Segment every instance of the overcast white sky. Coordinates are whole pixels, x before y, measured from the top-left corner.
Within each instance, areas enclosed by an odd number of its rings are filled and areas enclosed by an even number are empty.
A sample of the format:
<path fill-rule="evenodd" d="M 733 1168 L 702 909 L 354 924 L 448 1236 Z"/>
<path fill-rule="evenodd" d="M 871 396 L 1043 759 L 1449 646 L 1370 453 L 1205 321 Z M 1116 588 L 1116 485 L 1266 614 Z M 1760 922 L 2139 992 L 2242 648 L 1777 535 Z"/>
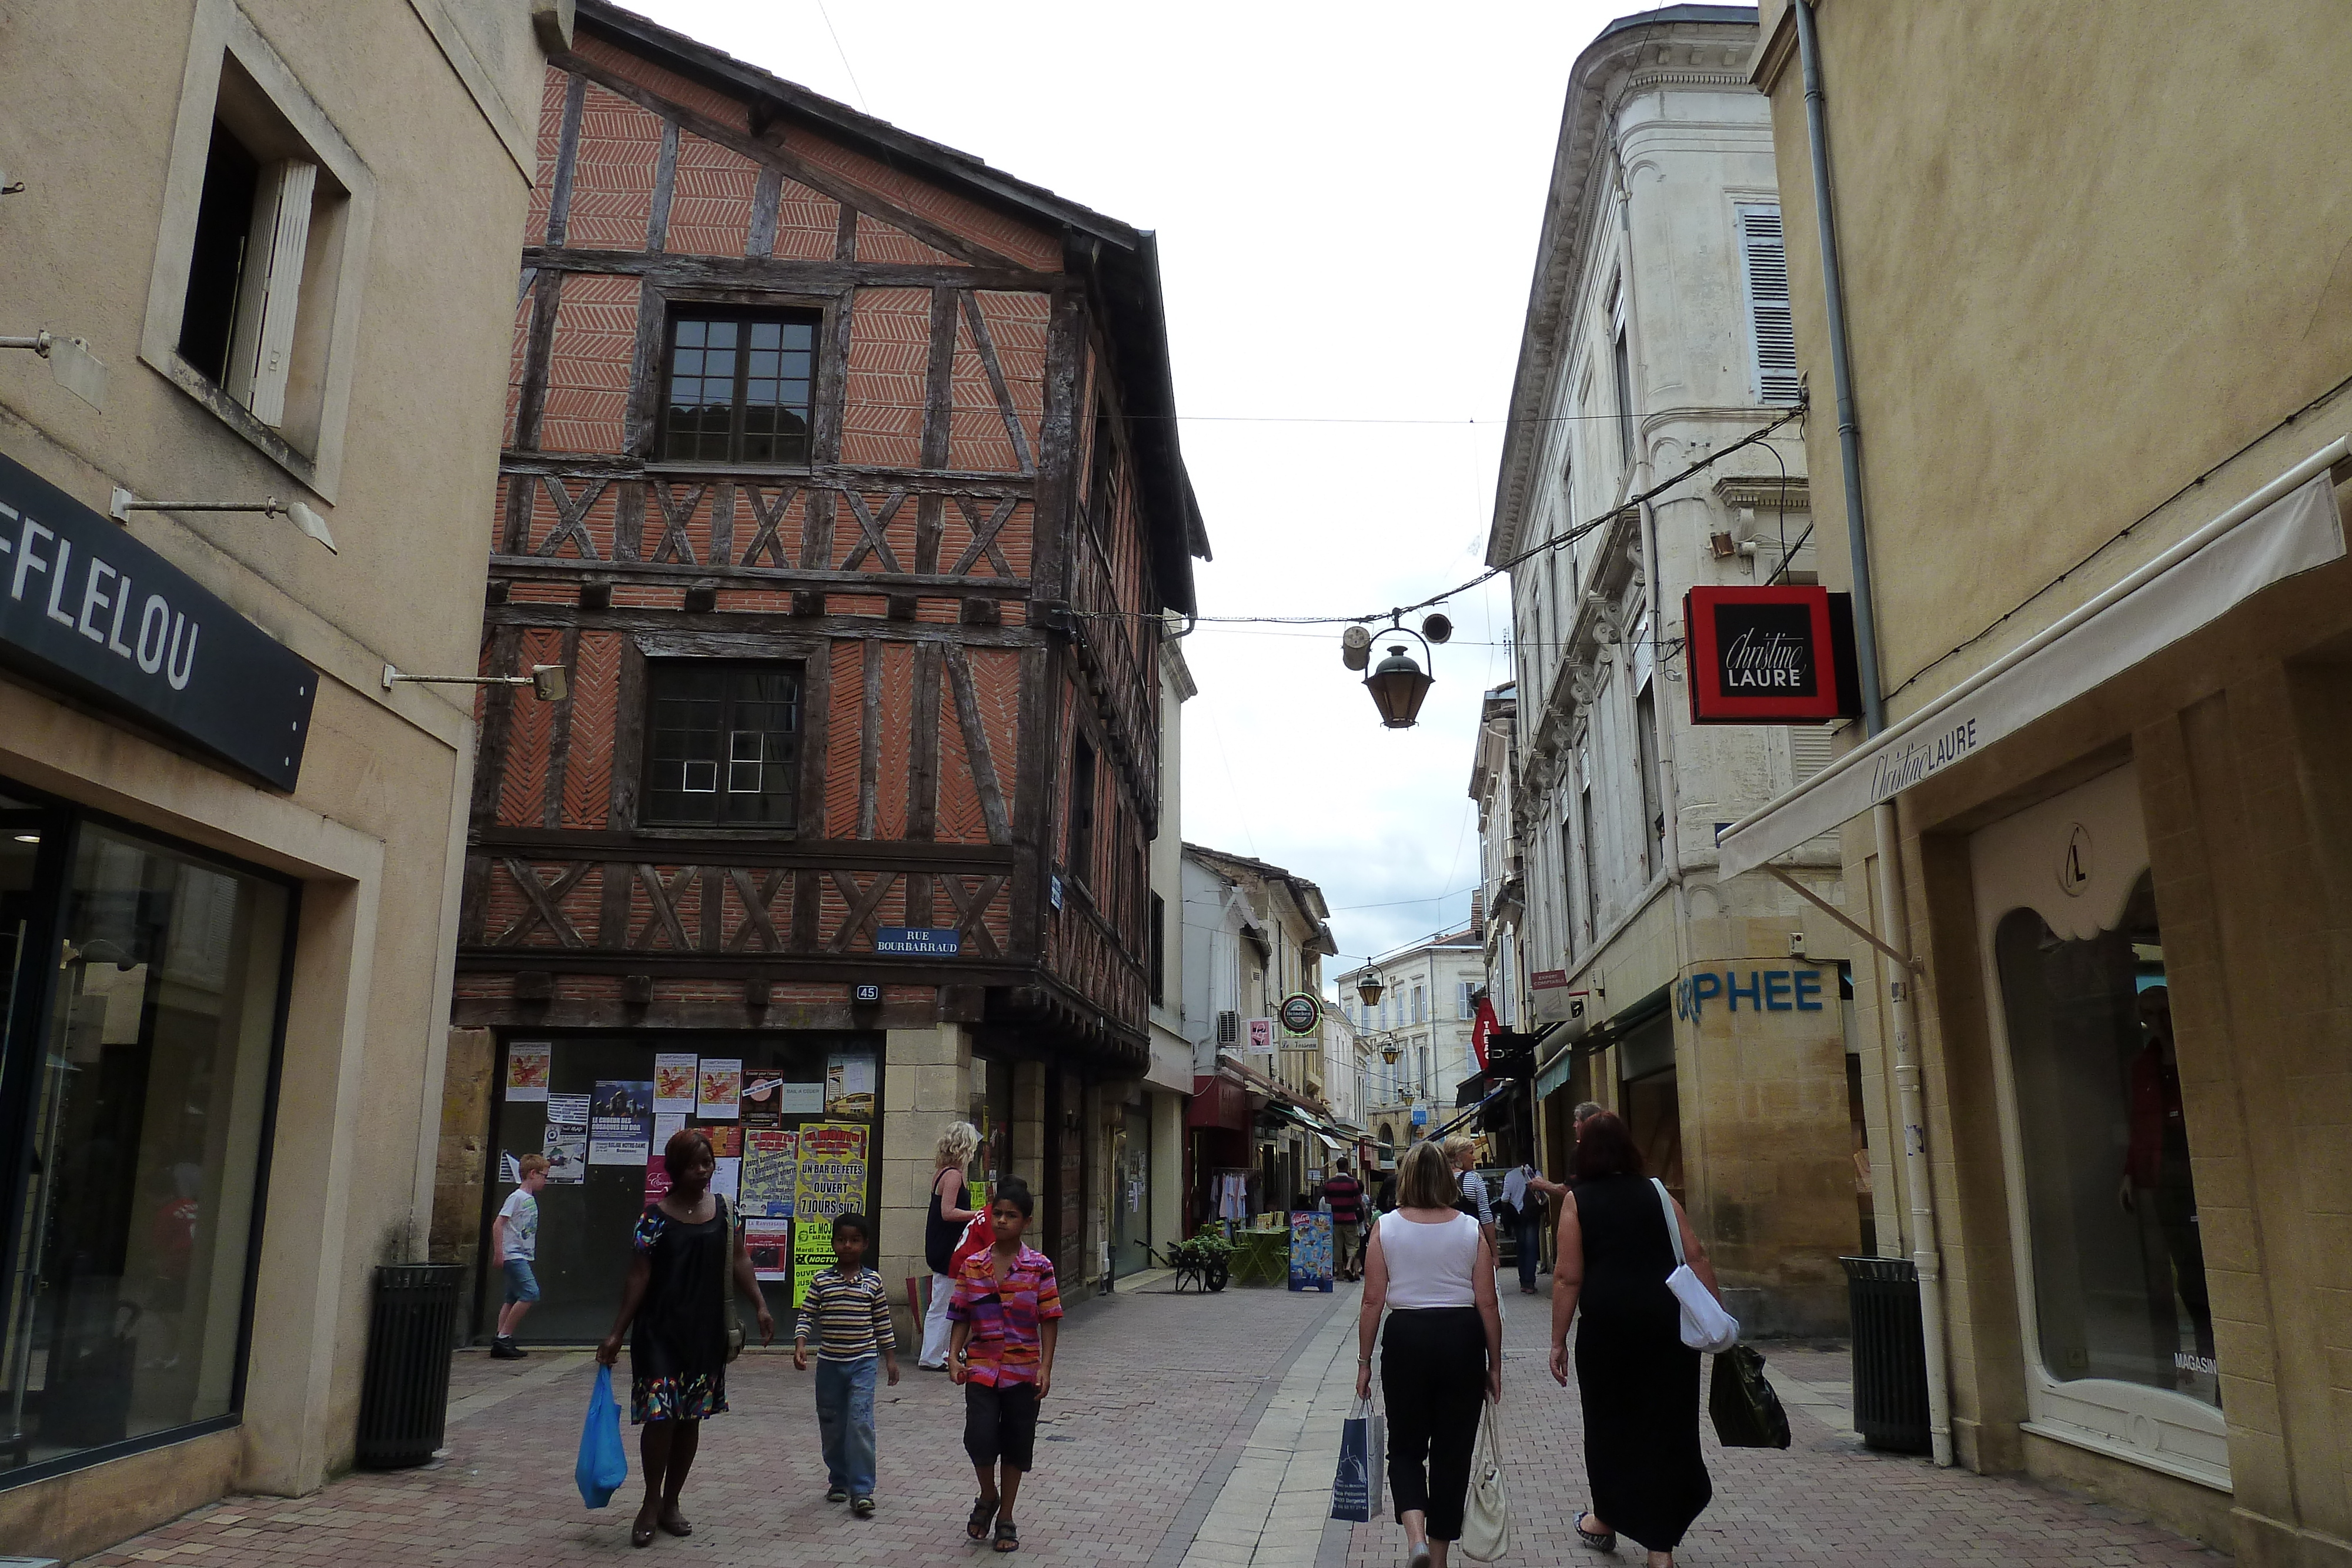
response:
<path fill-rule="evenodd" d="M 1425 6 L 1291 3 L 1154 5 L 900 0 L 634 0 L 657 21 L 1159 235 L 1186 455 L 1216 557 L 1196 567 L 1203 615 L 1352 614 L 1421 599 L 1480 570 L 1505 413 L 1568 70 L 1609 18 L 1647 6 L 1588 0 L 1454 5 L 1435 26 Z M 1455 601 L 1456 641 L 1435 653 L 1435 684 L 1415 729 L 1387 732 L 1340 654 L 1337 630 L 1202 625 L 1184 645 L 1202 692 L 1185 713 L 1182 831 L 1186 839 L 1269 860 L 1322 885 L 1345 964 L 1466 918 L 1477 857 L 1467 778 L 1480 694 L 1509 676 L 1507 602 L 1498 586 Z"/>

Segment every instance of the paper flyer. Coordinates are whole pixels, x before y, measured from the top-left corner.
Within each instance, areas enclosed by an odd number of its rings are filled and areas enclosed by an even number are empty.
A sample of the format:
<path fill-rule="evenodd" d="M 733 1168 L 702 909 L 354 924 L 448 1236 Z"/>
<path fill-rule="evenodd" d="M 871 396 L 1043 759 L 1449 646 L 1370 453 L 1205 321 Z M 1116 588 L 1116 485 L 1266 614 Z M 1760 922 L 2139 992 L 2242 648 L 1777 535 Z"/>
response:
<path fill-rule="evenodd" d="M 543 1102 L 548 1099 L 551 1068 L 551 1043 L 543 1041 L 533 1042 L 518 1041 L 509 1043 L 509 1050 L 505 1097 L 508 1103 Z"/>
<path fill-rule="evenodd" d="M 740 1207 L 739 1198 L 740 1171 L 742 1160 L 736 1156 L 716 1158 L 709 1188 L 727 1199 L 731 1207 Z"/>
<path fill-rule="evenodd" d="M 746 1136 L 739 1207 L 746 1215 L 786 1220 L 793 1217 L 797 1175 L 799 1134 L 794 1131 L 754 1129 Z"/>
<path fill-rule="evenodd" d="M 521 1179 L 518 1157 L 511 1153 L 501 1152 L 499 1183 L 508 1186 L 519 1186 Z"/>
<path fill-rule="evenodd" d="M 791 1237 L 793 1227 L 789 1220 L 751 1218 L 746 1221 L 744 1228 L 746 1247 L 758 1280 L 782 1281 L 791 1278 Z"/>
<path fill-rule="evenodd" d="M 779 1111 L 785 1114 L 824 1114 L 826 1084 L 822 1080 L 804 1082 L 783 1082 L 779 1087 Z"/>
<path fill-rule="evenodd" d="M 666 1113 L 657 1111 L 653 1117 L 652 1129 L 652 1151 L 657 1154 L 667 1149 L 668 1140 L 686 1126 L 688 1116 L 685 1113 Z"/>
<path fill-rule="evenodd" d="M 651 1081 L 599 1081 L 591 1099 L 587 1162 L 592 1165 L 643 1166 L 651 1155 L 653 1121 Z"/>
<path fill-rule="evenodd" d="M 656 1113 L 692 1113 L 696 1107 L 698 1057 L 694 1052 L 675 1053 L 662 1052 L 655 1057 L 655 1109 Z"/>
<path fill-rule="evenodd" d="M 546 1103 L 545 1122 L 551 1133 L 560 1129 L 584 1134 L 589 1124 L 591 1095 L 584 1093 L 551 1093 Z"/>
<path fill-rule="evenodd" d="M 824 1083 L 823 1113 L 831 1117 L 871 1119 L 875 1111 L 875 1058 L 869 1053 L 834 1053 L 829 1055 Z"/>
<path fill-rule="evenodd" d="M 866 1186 L 866 1129 L 862 1126 L 820 1123 L 800 1128 L 800 1156 L 795 1186 L 793 1218 L 798 1221 L 829 1221 L 839 1214 L 863 1207 Z"/>
<path fill-rule="evenodd" d="M 792 1300 L 795 1311 L 803 1305 L 809 1285 L 817 1272 L 833 1265 L 835 1260 L 829 1221 L 814 1222 L 805 1219 L 795 1219 L 793 1223 L 792 1253 Z"/>
<path fill-rule="evenodd" d="M 660 1155 L 655 1155 L 648 1160 L 645 1168 L 644 1203 L 648 1206 L 657 1203 L 670 1188 L 672 1184 L 666 1162 Z"/>
<path fill-rule="evenodd" d="M 714 1157 L 722 1159 L 740 1156 L 743 1153 L 743 1129 L 737 1125 L 709 1126 L 701 1128 L 711 1145 Z"/>
<path fill-rule="evenodd" d="M 585 1177 L 591 1095 L 584 1093 L 550 1093 L 546 1104 L 545 1153 L 551 1162 L 547 1178 L 551 1184 L 580 1184 Z"/>
<path fill-rule="evenodd" d="M 741 1059 L 701 1059 L 697 1113 L 703 1118 L 731 1120 L 739 1116 L 742 1081 Z"/>

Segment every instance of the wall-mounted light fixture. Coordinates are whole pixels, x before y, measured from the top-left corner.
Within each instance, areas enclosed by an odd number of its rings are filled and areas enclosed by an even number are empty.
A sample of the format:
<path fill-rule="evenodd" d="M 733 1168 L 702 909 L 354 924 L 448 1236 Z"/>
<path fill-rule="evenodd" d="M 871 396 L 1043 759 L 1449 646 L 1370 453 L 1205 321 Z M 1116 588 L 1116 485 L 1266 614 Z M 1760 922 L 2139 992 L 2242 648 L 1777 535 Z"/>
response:
<path fill-rule="evenodd" d="M 499 676 L 432 676 L 400 673 L 394 664 L 384 664 L 381 683 L 387 692 L 397 683 L 466 685 L 479 686 L 531 686 L 538 700 L 561 703 L 569 695 L 567 670 L 562 665 L 535 665 L 529 675 Z"/>
<path fill-rule="evenodd" d="M 142 500 L 126 487 L 113 487 L 109 511 L 116 520 L 127 523 L 132 511 L 237 513 L 254 513 L 289 517 L 300 531 L 335 554 L 340 552 L 323 517 L 301 500 L 280 500 L 271 496 L 258 502 L 193 502 Z"/>
<path fill-rule="evenodd" d="M 28 349 L 47 361 L 54 380 L 65 389 L 103 413 L 108 382 L 108 367 L 92 353 L 85 339 L 57 335 L 45 330 L 33 335 L 0 337 L 0 349 Z"/>

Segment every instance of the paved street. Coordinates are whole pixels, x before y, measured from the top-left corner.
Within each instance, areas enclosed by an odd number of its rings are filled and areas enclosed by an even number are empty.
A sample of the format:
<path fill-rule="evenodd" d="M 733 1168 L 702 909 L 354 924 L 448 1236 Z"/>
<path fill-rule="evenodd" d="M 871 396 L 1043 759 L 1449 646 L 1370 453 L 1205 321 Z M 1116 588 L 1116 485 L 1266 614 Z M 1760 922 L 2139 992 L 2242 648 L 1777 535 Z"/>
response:
<path fill-rule="evenodd" d="M 1025 1562 L 1188 1568 L 1371 1568 L 1401 1560 L 1393 1524 L 1349 1527 L 1325 1520 L 1339 1424 L 1350 1394 L 1354 1291 L 1328 1297 L 1254 1290 L 1178 1297 L 1149 1276 L 1074 1311 L 1021 1513 Z M 322 1563 L 594 1563 L 627 1559 L 635 1482 L 601 1513 L 583 1510 L 570 1477 L 591 1366 L 585 1354 L 539 1353 L 520 1364 L 457 1357 L 446 1458 L 417 1472 L 350 1475 L 307 1500 L 233 1498 L 84 1562 L 90 1568 L 169 1561 L 235 1568 Z M 1723 1453 L 1708 1446 L 1717 1498 L 1680 1554 L 1685 1564 L 2166 1564 L 2224 1560 L 2152 1525 L 2042 1488 L 1868 1454 L 1846 1430 L 1846 1364 L 1843 1354 L 1791 1347 L 1769 1351 L 1797 1438 L 1788 1453 Z M 715 1568 L 879 1568 L 984 1552 L 959 1530 L 972 1488 L 960 1441 L 960 1396 L 940 1375 L 913 1372 L 880 1399 L 880 1513 L 866 1523 L 824 1502 L 809 1385 L 782 1357 L 751 1355 L 732 1374 L 733 1413 L 712 1425 L 687 1500 L 692 1539 L 658 1538 L 653 1552 Z M 1575 1562 L 1572 1521 L 1583 1497 L 1579 1409 L 1541 1366 L 1546 1301 L 1507 1293 L 1508 1480 L 1516 1563 Z"/>

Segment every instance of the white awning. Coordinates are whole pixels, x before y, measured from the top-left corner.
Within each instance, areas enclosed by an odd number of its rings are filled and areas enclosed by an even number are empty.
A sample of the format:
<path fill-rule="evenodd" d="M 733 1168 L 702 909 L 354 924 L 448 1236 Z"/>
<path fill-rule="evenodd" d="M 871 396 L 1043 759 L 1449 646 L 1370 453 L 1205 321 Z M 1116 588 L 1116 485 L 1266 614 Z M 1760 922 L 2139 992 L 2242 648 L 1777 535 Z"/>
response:
<path fill-rule="evenodd" d="M 2328 471 L 2352 446 L 2338 439 L 1966 681 L 1721 833 L 1718 873 L 1726 879 L 1758 867 L 1984 748 L 2215 621 L 2248 597 L 2284 579 L 2343 558 L 2347 549 Z"/>

